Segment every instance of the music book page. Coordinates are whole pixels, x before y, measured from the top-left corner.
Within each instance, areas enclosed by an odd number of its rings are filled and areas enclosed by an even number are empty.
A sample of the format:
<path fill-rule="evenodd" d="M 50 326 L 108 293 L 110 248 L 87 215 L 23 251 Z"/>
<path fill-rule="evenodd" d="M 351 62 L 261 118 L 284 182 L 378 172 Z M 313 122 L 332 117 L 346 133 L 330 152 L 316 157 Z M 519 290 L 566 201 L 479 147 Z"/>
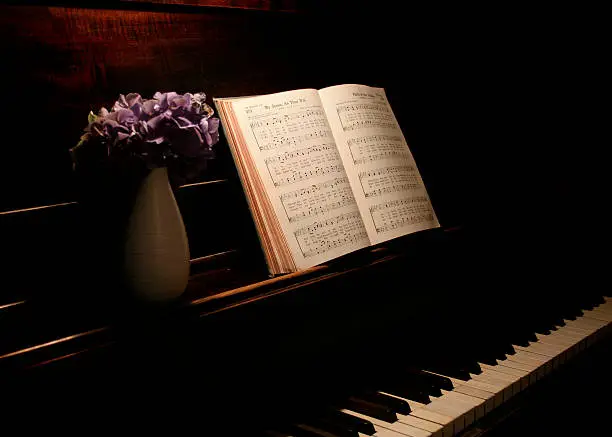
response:
<path fill-rule="evenodd" d="M 366 229 L 371 243 L 375 244 L 418 231 L 440 226 L 415 162 L 387 99 L 384 89 L 358 85 L 340 85 L 318 90 L 341 157 Z"/>
<path fill-rule="evenodd" d="M 440 226 L 419 172 L 383 89 L 357 85 L 340 85 L 319 90 L 305 89 L 260 96 L 237 98 L 215 98 L 224 130 L 247 198 L 270 273 L 275 274 L 297 271 L 320 264 L 365 247 L 418 231 Z"/>
<path fill-rule="evenodd" d="M 369 240 L 321 102 L 316 90 L 299 90 L 239 100 L 232 103 L 236 118 L 244 135 L 249 154 L 252 158 L 291 252 L 298 270 L 316 265 L 369 245 Z"/>

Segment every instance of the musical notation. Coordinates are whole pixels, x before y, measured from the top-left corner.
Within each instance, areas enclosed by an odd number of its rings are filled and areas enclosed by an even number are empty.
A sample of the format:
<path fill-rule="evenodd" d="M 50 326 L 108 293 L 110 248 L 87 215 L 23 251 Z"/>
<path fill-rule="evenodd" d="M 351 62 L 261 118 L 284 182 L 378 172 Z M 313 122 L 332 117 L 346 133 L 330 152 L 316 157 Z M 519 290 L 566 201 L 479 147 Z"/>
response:
<path fill-rule="evenodd" d="M 258 147 L 260 151 L 266 151 L 288 146 L 296 146 L 306 142 L 320 138 L 332 138 L 328 123 L 323 110 L 317 107 L 284 114 L 279 112 L 281 109 L 273 113 L 255 116 L 250 119 L 250 127 L 257 142 Z"/>
<path fill-rule="evenodd" d="M 305 258 L 316 256 L 340 247 L 350 245 L 359 245 L 366 246 L 369 242 L 366 230 L 358 210 L 322 220 L 316 221 L 295 231 L 294 235 Z"/>
<path fill-rule="evenodd" d="M 367 135 L 350 139 L 347 142 L 354 164 L 357 165 L 381 160 L 389 158 L 410 160 L 411 156 L 407 146 L 400 135 Z"/>
<path fill-rule="evenodd" d="M 337 111 L 339 114 L 343 112 L 348 112 L 371 111 L 376 111 L 384 113 L 390 113 L 389 108 L 383 104 L 377 103 L 351 103 L 347 104 L 342 104 L 337 106 Z"/>
<path fill-rule="evenodd" d="M 278 155 L 269 157 L 265 159 L 265 163 L 268 164 L 281 163 L 306 156 L 308 156 L 315 153 L 327 151 L 337 151 L 335 144 L 331 143 L 326 143 L 297 150 L 289 152 L 284 152 Z"/>
<path fill-rule="evenodd" d="M 265 127 L 269 127 L 277 125 L 281 125 L 290 121 L 298 120 L 302 121 L 311 119 L 316 120 L 320 119 L 321 117 L 325 117 L 325 112 L 321 109 L 310 109 L 304 111 L 288 114 L 274 114 L 263 119 L 259 119 L 251 121 L 250 126 L 252 129 L 256 129 Z"/>
<path fill-rule="evenodd" d="M 331 180 L 327 181 L 294 191 L 282 194 L 280 198 L 290 223 L 294 223 L 307 218 L 318 215 L 356 203 L 347 178 L 345 177 L 339 177 Z"/>
<path fill-rule="evenodd" d="M 399 129 L 391 111 L 386 104 L 370 103 L 361 103 L 357 104 L 351 103 L 344 103 L 336 105 L 336 111 L 341 123 L 344 132 L 366 128 Z"/>
<path fill-rule="evenodd" d="M 414 196 L 414 197 L 396 200 L 373 205 L 369 208 L 377 233 L 383 233 L 401 227 L 420 224 L 426 222 L 433 222 L 435 219 L 432 207 L 426 196 Z"/>
<path fill-rule="evenodd" d="M 312 132 L 296 135 L 289 135 L 281 134 L 270 136 L 270 138 L 265 138 L 266 141 L 259 141 L 263 138 L 258 138 L 258 147 L 260 151 L 274 150 L 282 147 L 295 146 L 305 143 L 312 140 L 321 139 L 328 139 L 333 138 L 330 129 L 323 129 Z"/>
<path fill-rule="evenodd" d="M 379 196 L 384 194 L 409 190 L 413 190 L 422 187 L 422 182 L 414 165 L 406 165 L 404 166 L 393 166 L 373 169 L 359 172 L 358 175 L 365 197 L 368 198 Z"/>
<path fill-rule="evenodd" d="M 335 145 L 331 144 L 321 144 L 284 153 L 266 158 L 264 162 L 267 167 L 274 186 L 278 187 L 291 184 L 316 177 L 321 176 L 335 172 L 344 172 L 344 168 Z"/>
<path fill-rule="evenodd" d="M 374 212 L 385 210 L 396 207 L 400 206 L 418 204 L 427 203 L 428 201 L 427 197 L 423 196 L 416 196 L 410 198 L 391 201 L 378 204 L 370 206 L 369 210 L 373 213 Z"/>

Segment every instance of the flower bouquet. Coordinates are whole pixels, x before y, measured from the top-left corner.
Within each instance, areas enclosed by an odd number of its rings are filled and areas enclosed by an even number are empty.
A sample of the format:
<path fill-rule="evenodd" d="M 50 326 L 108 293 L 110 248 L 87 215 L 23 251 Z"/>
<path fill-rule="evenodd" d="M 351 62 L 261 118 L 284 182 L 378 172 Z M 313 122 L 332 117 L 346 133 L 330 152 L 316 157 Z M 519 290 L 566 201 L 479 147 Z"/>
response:
<path fill-rule="evenodd" d="M 88 119 L 88 125 L 78 144 L 70 150 L 75 170 L 90 171 L 104 167 L 111 167 L 114 171 L 138 164 L 136 160 L 140 161 L 147 169 L 166 167 L 171 183 L 175 186 L 195 178 L 205 167 L 207 161 L 215 156 L 212 147 L 219 139 L 219 118 L 212 117 L 215 111 L 205 102 L 206 97 L 205 93 L 188 93 L 181 95 L 174 92 L 163 93 L 157 92 L 152 99 L 143 100 L 140 94 L 134 93 L 120 95 L 110 111 L 103 107 L 97 114 L 90 112 Z"/>
<path fill-rule="evenodd" d="M 77 145 L 70 150 L 75 171 L 78 176 L 78 189 L 91 226 L 93 240 L 106 251 L 96 250 L 104 269 L 111 268 L 134 294 L 147 300 L 162 301 L 174 298 L 185 290 L 189 273 L 189 249 L 184 225 L 172 189 L 198 176 L 214 156 L 212 146 L 219 141 L 219 119 L 213 117 L 214 111 L 205 101 L 205 93 L 158 93 L 146 100 L 136 93 L 120 95 L 110 111 L 103 108 L 96 114 L 90 112 L 86 129 Z"/>

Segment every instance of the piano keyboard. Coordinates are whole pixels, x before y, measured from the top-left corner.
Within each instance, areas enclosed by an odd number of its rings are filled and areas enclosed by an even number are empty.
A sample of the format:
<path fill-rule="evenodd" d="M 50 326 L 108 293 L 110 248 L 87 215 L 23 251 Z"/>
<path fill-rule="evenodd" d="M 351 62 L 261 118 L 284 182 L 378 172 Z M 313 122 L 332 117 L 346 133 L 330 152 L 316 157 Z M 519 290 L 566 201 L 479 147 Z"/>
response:
<path fill-rule="evenodd" d="M 351 397 L 340 405 L 331 406 L 319 417 L 312 417 L 279 429 L 268 430 L 265 435 L 280 437 L 360 437 L 366 436 L 385 437 L 449 437 L 459 434 L 480 419 L 544 377 L 593 344 L 609 330 L 612 322 L 612 298 L 604 298 L 601 303 L 581 312 L 573 320 L 565 319 L 550 327 L 547 334 L 535 333 L 535 340 L 526 345 L 514 344 L 513 349 L 503 359 L 487 363 L 479 362 L 480 369 L 468 375 L 451 375 L 425 368 L 408 372 L 405 383 Z"/>

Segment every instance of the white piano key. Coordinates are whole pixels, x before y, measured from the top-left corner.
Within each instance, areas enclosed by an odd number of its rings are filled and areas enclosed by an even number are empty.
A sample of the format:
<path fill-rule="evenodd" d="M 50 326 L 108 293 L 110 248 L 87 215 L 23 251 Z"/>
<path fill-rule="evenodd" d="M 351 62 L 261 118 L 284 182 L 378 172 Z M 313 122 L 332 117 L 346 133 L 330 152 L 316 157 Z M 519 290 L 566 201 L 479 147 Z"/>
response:
<path fill-rule="evenodd" d="M 504 362 L 505 366 L 529 371 L 529 384 L 532 385 L 539 379 L 544 377 L 550 370 L 552 368 L 550 363 L 547 363 L 547 359 L 537 356 L 533 357 L 533 355 L 518 349 L 516 354 L 507 358 Z"/>
<path fill-rule="evenodd" d="M 495 387 L 502 392 L 503 396 L 503 401 L 505 402 L 515 395 L 514 390 L 513 383 L 504 380 L 497 377 L 493 375 L 483 372 L 482 374 L 473 376 L 472 381 L 478 382 L 485 383 Z"/>
<path fill-rule="evenodd" d="M 467 409 L 465 407 L 461 408 L 461 406 L 440 401 L 439 399 L 435 399 L 431 403 L 426 405 L 422 409 L 410 414 L 426 419 L 422 414 L 435 414 L 448 417 L 452 425 L 454 434 L 461 432 L 465 427 L 465 414 Z"/>
<path fill-rule="evenodd" d="M 379 393 L 384 394 L 384 395 L 394 397 L 398 399 L 406 401 L 411 409 L 413 411 L 417 409 L 422 408 L 425 404 L 405 398 L 392 394 L 383 391 L 379 391 Z"/>
<path fill-rule="evenodd" d="M 476 407 L 484 403 L 479 398 L 478 403 L 475 403 L 475 399 L 461 393 L 447 392 L 431 403 L 434 404 L 435 401 L 434 409 L 438 409 L 439 406 L 441 410 L 447 409 L 449 411 L 457 410 L 456 417 L 463 415 L 464 425 L 466 427 L 472 424 L 476 418 Z M 484 409 L 484 405 L 482 405 L 481 409 Z"/>
<path fill-rule="evenodd" d="M 485 413 L 485 401 L 479 397 L 475 397 L 461 392 L 451 391 L 442 390 L 443 394 L 442 398 L 447 401 L 452 402 L 463 403 L 472 407 L 474 414 L 474 420 L 477 420 L 483 417 Z"/>
<path fill-rule="evenodd" d="M 452 391 L 459 393 L 462 393 L 474 397 L 478 397 L 484 401 L 484 408 L 485 414 L 491 412 L 495 407 L 495 398 L 496 394 L 483 390 L 473 387 L 462 385 L 463 386 L 457 387 Z"/>
<path fill-rule="evenodd" d="M 482 381 L 477 381 L 472 379 L 466 383 L 465 386 L 482 390 L 490 392 L 494 394 L 494 407 L 496 408 L 503 404 L 504 400 L 504 390 L 502 390 L 498 387 Z M 508 400 L 511 396 L 511 394 L 505 394 L 508 396 Z"/>
<path fill-rule="evenodd" d="M 396 432 L 384 429 L 377 429 L 374 435 L 370 436 L 366 434 L 361 433 L 357 433 L 359 437 L 405 437 L 405 436 Z"/>
<path fill-rule="evenodd" d="M 391 423 L 383 421 L 349 409 L 343 409 L 342 412 L 367 420 L 373 424 L 377 433 L 382 429 L 392 431 L 405 436 L 414 437 L 429 437 L 432 433 L 428 431 L 403 423 L 399 421 Z"/>
<path fill-rule="evenodd" d="M 436 423 L 442 426 L 443 436 L 448 437 L 454 435 L 454 419 L 453 417 L 423 408 L 411 411 L 410 415 L 416 417 Z"/>
<path fill-rule="evenodd" d="M 607 325 L 608 323 L 604 321 L 593 319 L 586 317 L 578 317 L 576 320 L 572 321 L 575 325 L 579 326 L 590 327 L 597 330 Z"/>
<path fill-rule="evenodd" d="M 564 352 L 567 358 L 570 358 L 574 356 L 578 350 L 578 346 L 580 341 L 575 338 L 567 337 L 560 333 L 555 332 L 554 334 L 546 335 L 536 334 L 539 343 L 556 345 L 565 347 L 566 348 Z"/>
<path fill-rule="evenodd" d="M 604 311 L 594 309 L 592 310 L 584 310 L 583 312 L 585 317 L 594 319 L 604 321 L 608 323 L 612 322 L 612 315 L 609 314 Z"/>
<path fill-rule="evenodd" d="M 432 437 L 444 437 L 443 429 L 442 425 L 410 415 L 404 415 L 398 413 L 397 415 L 399 421 L 408 425 L 430 432 Z"/>
<path fill-rule="evenodd" d="M 488 377 L 498 379 L 496 380 L 504 381 L 510 384 L 512 388 L 513 394 L 518 394 L 522 390 L 521 381 L 522 376 L 517 376 L 497 371 L 496 369 L 487 369 L 483 369 L 483 374 Z"/>

